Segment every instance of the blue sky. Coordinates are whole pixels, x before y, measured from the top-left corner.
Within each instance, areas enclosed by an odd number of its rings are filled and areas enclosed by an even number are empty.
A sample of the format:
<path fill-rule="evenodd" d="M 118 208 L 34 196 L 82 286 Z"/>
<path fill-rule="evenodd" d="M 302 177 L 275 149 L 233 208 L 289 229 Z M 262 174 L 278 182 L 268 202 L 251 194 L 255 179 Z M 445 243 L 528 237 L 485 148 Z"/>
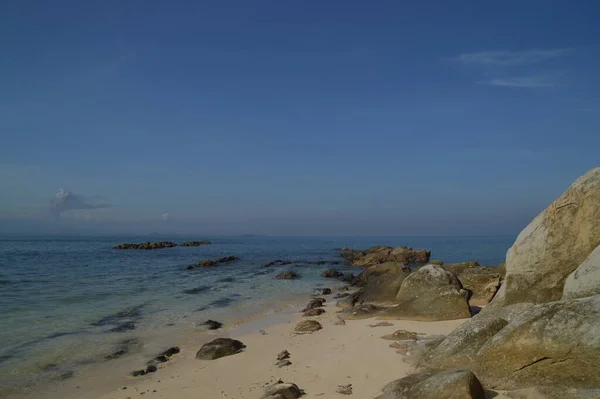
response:
<path fill-rule="evenodd" d="M 0 222 L 8 231 L 61 225 L 78 231 L 141 232 L 155 231 L 216 234 L 258 233 L 263 234 L 447 235 L 515 234 L 580 175 L 600 162 L 600 25 L 596 20 L 600 7 L 596 1 L 502 1 L 374 1 L 113 1 L 91 2 L 59 1 L 3 2 L 0 16 Z"/>

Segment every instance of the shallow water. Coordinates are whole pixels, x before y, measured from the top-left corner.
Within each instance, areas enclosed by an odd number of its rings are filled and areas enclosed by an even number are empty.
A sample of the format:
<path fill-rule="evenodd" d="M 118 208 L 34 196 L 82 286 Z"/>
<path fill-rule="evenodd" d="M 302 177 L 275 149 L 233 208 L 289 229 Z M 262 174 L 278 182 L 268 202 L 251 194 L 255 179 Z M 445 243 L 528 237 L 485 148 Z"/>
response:
<path fill-rule="evenodd" d="M 283 301 L 291 299 L 318 286 L 335 286 L 334 280 L 320 278 L 321 272 L 333 266 L 297 264 L 264 268 L 263 264 L 278 259 L 339 261 L 335 248 L 344 247 L 364 248 L 374 245 L 405 245 L 432 250 L 432 258 L 452 262 L 476 260 L 485 265 L 495 265 L 503 261 L 506 252 L 514 237 L 474 238 L 436 237 L 345 237 L 341 238 L 205 237 L 152 237 L 71 238 L 43 237 L 1 238 L 0 246 L 0 386 L 8 391 L 28 389 L 49 380 L 75 378 L 82 365 L 104 361 L 105 357 L 124 347 L 123 341 L 135 339 L 134 344 L 124 345 L 133 352 L 142 344 L 147 352 L 173 343 L 168 340 L 201 329 L 197 326 L 209 318 L 229 322 L 267 311 Z M 179 247 L 154 250 L 114 250 L 110 248 L 118 243 L 169 240 L 180 242 L 195 239 L 210 239 L 214 244 L 197 247 Z M 186 270 L 186 266 L 207 258 L 216 258 L 230 255 L 240 256 L 239 261 L 210 268 Z M 290 281 L 272 279 L 278 272 L 291 269 L 301 275 L 302 279 Z M 357 273 L 360 269 L 336 265 L 335 269 Z"/>

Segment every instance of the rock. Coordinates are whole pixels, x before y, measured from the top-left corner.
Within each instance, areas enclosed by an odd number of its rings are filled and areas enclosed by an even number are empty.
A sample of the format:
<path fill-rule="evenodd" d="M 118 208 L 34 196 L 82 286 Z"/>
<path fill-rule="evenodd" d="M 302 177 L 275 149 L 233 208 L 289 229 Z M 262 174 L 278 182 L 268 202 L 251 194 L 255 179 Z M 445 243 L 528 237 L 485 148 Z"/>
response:
<path fill-rule="evenodd" d="M 344 325 L 346 324 L 344 320 L 342 319 L 338 319 L 335 323 L 334 321 L 334 325 Z"/>
<path fill-rule="evenodd" d="M 550 386 L 539 386 L 504 392 L 503 395 L 512 399 L 596 399 L 600 398 L 600 389 L 593 389 L 587 390 L 581 389 Z"/>
<path fill-rule="evenodd" d="M 362 289 L 360 290 L 355 292 L 343 298 L 336 302 L 336 306 L 341 308 L 344 309 L 352 308 L 357 303 L 358 299 L 363 291 Z"/>
<path fill-rule="evenodd" d="M 299 322 L 298 322 L 295 328 L 295 332 L 298 333 L 310 333 L 315 332 L 323 328 L 322 327 L 321 325 L 318 321 L 314 320 L 303 320 Z"/>
<path fill-rule="evenodd" d="M 167 241 L 163 241 L 161 242 L 146 242 L 137 244 L 127 243 L 117 245 L 113 247 L 113 249 L 122 250 L 150 250 L 155 249 L 168 248 L 177 246 L 177 244 L 173 242 Z"/>
<path fill-rule="evenodd" d="M 211 242 L 206 240 L 201 240 L 203 241 L 191 241 L 183 242 L 183 243 L 179 245 L 185 247 L 199 246 L 204 245 L 208 245 L 212 244 Z"/>
<path fill-rule="evenodd" d="M 149 361 L 148 364 L 158 364 L 166 362 L 170 360 L 173 355 L 180 353 L 180 348 L 178 347 L 171 347 L 158 355 L 152 360 Z"/>
<path fill-rule="evenodd" d="M 445 263 L 441 260 L 431 260 L 427 263 L 441 266 Z"/>
<path fill-rule="evenodd" d="M 600 387 L 600 376 L 591 365 L 596 364 L 600 354 L 600 295 L 570 301 L 558 301 L 534 305 L 529 303 L 517 304 L 495 309 L 489 312 L 482 312 L 467 323 L 461 325 L 421 361 L 422 366 L 436 370 L 463 367 L 471 368 L 486 386 L 499 389 L 514 389 L 525 386 L 554 384 L 565 387 L 588 389 Z"/>
<path fill-rule="evenodd" d="M 378 397 L 378 399 L 478 399 L 486 399 L 485 392 L 481 384 L 475 375 L 470 370 L 454 370 L 436 374 L 422 373 L 413 374 L 388 384 L 383 390 L 384 394 Z"/>
<path fill-rule="evenodd" d="M 261 399 L 295 399 L 300 397 L 303 395 L 303 391 L 295 384 L 291 383 L 285 383 L 280 380 L 278 382 L 268 387 L 267 388 Z"/>
<path fill-rule="evenodd" d="M 600 172 L 600 168 L 594 168 L 578 179 L 555 201 L 532 221 L 519 235 L 512 247 L 508 250 L 506 258 L 506 279 L 501 290 L 502 296 L 498 295 L 491 305 L 502 306 L 523 302 L 542 303 L 557 300 L 562 297 L 565 280 L 589 255 L 600 243 Z"/>
<path fill-rule="evenodd" d="M 469 292 L 469 303 L 474 306 L 480 306 L 487 305 L 493 298 L 496 294 L 501 284 L 503 275 L 495 268 L 491 267 L 482 267 L 476 262 L 463 262 L 465 263 L 451 264 L 442 267 L 455 274 L 461 283 L 462 287 Z"/>
<path fill-rule="evenodd" d="M 280 368 L 291 365 L 292 363 L 288 359 L 285 359 L 277 361 L 275 365 L 276 365 Z"/>
<path fill-rule="evenodd" d="M 303 311 L 303 316 L 306 317 L 310 317 L 319 316 L 327 311 L 324 310 L 326 309 L 318 308 L 314 308 L 312 309 L 307 309 Z"/>
<path fill-rule="evenodd" d="M 200 350 L 196 354 L 196 359 L 207 360 L 212 360 L 231 355 L 238 353 L 246 346 L 240 341 L 228 338 L 218 338 L 208 343 L 203 345 Z"/>
<path fill-rule="evenodd" d="M 204 327 L 205 325 L 208 330 L 213 330 L 218 329 L 223 327 L 223 324 L 217 321 L 211 320 L 207 320 L 206 322 L 202 324 Z"/>
<path fill-rule="evenodd" d="M 565 282 L 562 298 L 566 300 L 586 297 L 600 294 L 600 245 L 595 248 L 595 249 L 581 265 L 579 265 L 575 271 L 569 275 Z"/>
<path fill-rule="evenodd" d="M 335 295 L 334 295 L 333 299 L 339 299 L 344 298 L 350 296 L 350 293 L 346 292 L 344 293 L 338 293 Z"/>
<path fill-rule="evenodd" d="M 299 277 L 299 275 L 298 275 L 292 271 L 288 271 L 281 273 L 276 276 L 275 279 L 285 279 L 289 280 L 291 279 L 295 279 Z"/>
<path fill-rule="evenodd" d="M 337 387 L 336 393 L 339 393 L 345 395 L 352 395 L 352 384 L 349 384 L 345 385 L 341 385 Z"/>
<path fill-rule="evenodd" d="M 385 311 L 380 318 L 395 319 L 403 319 L 427 321 L 448 320 L 467 318 L 471 316 L 470 309 L 467 299 L 467 292 L 463 290 L 459 281 L 455 275 L 436 265 L 427 265 L 417 270 L 404 279 L 396 298 L 398 305 Z"/>
<path fill-rule="evenodd" d="M 219 264 L 228 263 L 230 263 L 240 259 L 236 256 L 229 256 L 213 260 L 210 259 L 206 259 L 202 261 L 197 264 L 188 266 L 187 269 L 190 270 L 195 268 L 206 267 L 211 267 L 215 266 Z"/>
<path fill-rule="evenodd" d="M 411 272 L 408 267 L 399 266 L 394 261 L 366 268 L 363 272 L 358 275 L 356 285 L 362 287 L 361 293 L 357 295 L 356 300 L 381 304 L 397 304 L 396 297 L 403 281 Z"/>
<path fill-rule="evenodd" d="M 290 260 L 275 260 L 264 265 L 264 267 L 278 266 L 283 265 L 288 265 L 294 263 Z"/>
<path fill-rule="evenodd" d="M 348 320 L 354 320 L 370 318 L 377 316 L 381 314 L 383 308 L 376 306 L 372 304 L 363 304 L 361 305 L 357 305 L 352 308 L 348 310 L 344 314 L 344 318 Z"/>
<path fill-rule="evenodd" d="M 330 295 L 332 292 L 333 291 L 329 288 L 317 288 L 313 290 L 313 295 Z"/>
<path fill-rule="evenodd" d="M 287 359 L 292 355 L 286 350 L 284 350 L 277 355 L 277 360 L 282 360 Z"/>
<path fill-rule="evenodd" d="M 322 307 L 325 302 L 326 302 L 325 299 L 321 298 L 314 298 L 309 302 L 304 310 L 304 311 L 317 308 Z"/>
<path fill-rule="evenodd" d="M 476 261 L 467 261 L 469 262 L 464 262 L 448 264 L 444 265 L 443 266 L 444 269 L 453 273 L 457 276 L 459 275 L 467 269 L 478 268 L 483 267 Z"/>
<path fill-rule="evenodd" d="M 410 332 L 406 330 L 398 330 L 393 333 L 380 337 L 387 340 L 417 340 L 417 333 L 413 332 Z"/>
<path fill-rule="evenodd" d="M 388 262 L 395 262 L 405 264 L 420 264 L 427 263 L 430 257 L 430 251 L 420 250 L 414 250 L 408 247 L 400 247 L 376 246 L 363 251 L 356 251 L 352 250 L 348 251 L 344 251 L 339 255 L 345 258 L 354 266 L 371 266 Z"/>
<path fill-rule="evenodd" d="M 136 326 L 134 322 L 124 322 L 111 329 L 110 329 L 106 331 L 110 333 L 119 332 L 127 332 L 136 329 Z"/>
<path fill-rule="evenodd" d="M 369 324 L 369 327 L 373 327 L 371 328 L 378 327 L 384 327 L 393 326 L 393 324 L 388 322 L 380 322 L 373 324 Z"/>
<path fill-rule="evenodd" d="M 145 371 L 147 375 L 147 373 L 152 373 L 157 371 L 157 366 L 153 364 L 149 365 L 148 365 Z"/>
<path fill-rule="evenodd" d="M 328 269 L 321 274 L 321 277 L 328 278 L 339 278 L 344 276 L 344 274 L 334 269 Z"/>

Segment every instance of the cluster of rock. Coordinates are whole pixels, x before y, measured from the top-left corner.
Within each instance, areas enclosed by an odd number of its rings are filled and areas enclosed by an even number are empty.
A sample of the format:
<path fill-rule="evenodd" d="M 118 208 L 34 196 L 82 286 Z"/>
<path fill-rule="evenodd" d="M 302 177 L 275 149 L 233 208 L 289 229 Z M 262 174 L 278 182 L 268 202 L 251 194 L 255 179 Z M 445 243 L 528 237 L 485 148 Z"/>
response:
<path fill-rule="evenodd" d="M 363 251 L 359 250 L 354 250 L 350 248 L 343 248 L 340 255 L 346 259 L 351 266 L 371 266 L 388 262 L 394 262 L 406 265 L 413 264 L 424 264 L 428 262 L 432 252 L 425 250 L 413 250 L 412 248 L 404 246 L 395 247 L 383 246 L 375 246 Z"/>
<path fill-rule="evenodd" d="M 197 264 L 187 266 L 187 269 L 190 270 L 197 268 L 210 267 L 225 263 L 229 263 L 240 259 L 236 256 L 226 256 L 228 257 L 224 257 L 212 260 L 210 259 L 206 259 L 201 261 Z"/>
<path fill-rule="evenodd" d="M 179 246 L 189 247 L 193 246 L 208 245 L 212 243 L 209 241 L 204 240 L 202 241 L 192 241 L 184 242 L 180 244 L 170 241 L 151 242 L 135 243 L 125 243 L 114 246 L 113 249 L 122 250 L 151 250 L 156 249 L 169 248 Z"/>
<path fill-rule="evenodd" d="M 154 358 L 148 362 L 146 368 L 139 370 L 134 371 L 130 374 L 133 376 L 140 376 L 155 372 L 158 370 L 158 365 L 170 361 L 172 357 L 176 354 L 180 353 L 180 347 L 172 347 L 162 352 Z"/>
<path fill-rule="evenodd" d="M 485 273 L 476 265 L 444 265 L 442 270 L 457 276 L 463 288 L 469 286 L 470 298 L 486 302 L 500 285 L 492 301 L 479 314 L 460 326 L 437 345 L 426 352 L 418 362 L 420 373 L 395 381 L 384 388 L 382 399 L 442 397 L 453 398 L 486 398 L 482 387 L 511 391 L 505 395 L 516 398 L 599 398 L 600 374 L 596 373 L 595 366 L 600 358 L 600 168 L 595 168 L 574 182 L 565 193 L 540 214 L 523 230 L 507 253 L 506 264 L 495 272 Z M 410 306 L 422 300 L 414 297 L 408 298 Z M 456 282 L 448 281 L 447 285 L 457 287 Z M 455 292 L 447 297 L 459 297 Z M 502 279 L 504 268 L 507 275 Z"/>

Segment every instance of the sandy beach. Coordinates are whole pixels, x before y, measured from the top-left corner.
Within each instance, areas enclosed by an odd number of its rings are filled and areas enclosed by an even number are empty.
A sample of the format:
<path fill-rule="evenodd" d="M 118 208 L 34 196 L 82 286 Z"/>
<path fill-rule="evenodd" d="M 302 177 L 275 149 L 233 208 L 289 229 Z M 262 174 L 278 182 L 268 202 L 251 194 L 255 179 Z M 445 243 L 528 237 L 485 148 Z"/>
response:
<path fill-rule="evenodd" d="M 280 379 L 295 383 L 305 391 L 305 398 L 336 397 L 345 396 L 336 392 L 338 386 L 352 384 L 354 398 L 374 398 L 386 383 L 405 376 L 411 368 L 390 345 L 393 341 L 381 339 L 383 335 L 402 329 L 425 334 L 448 334 L 465 320 L 432 322 L 392 321 L 391 326 L 369 327 L 379 322 L 374 319 L 348 320 L 345 325 L 336 325 L 338 309 L 332 299 L 325 304 L 326 314 L 309 318 L 321 322 L 323 329 L 314 333 L 298 335 L 293 332 L 296 322 L 304 318 L 297 307 L 268 317 L 251 321 L 228 334 L 214 332 L 202 338 L 232 337 L 241 341 L 247 346 L 243 352 L 215 360 L 208 361 L 195 359 L 195 354 L 202 344 L 181 348 L 182 352 L 159 368 L 158 372 L 141 377 L 128 377 L 119 389 L 99 396 L 92 391 L 75 397 L 95 399 L 125 399 L 140 396 L 155 398 L 241 398 L 257 398 L 262 395 L 265 386 Z M 280 368 L 275 365 L 277 354 L 284 350 L 290 351 L 292 365 Z M 275 324 L 271 324 L 275 318 L 279 321 Z"/>

